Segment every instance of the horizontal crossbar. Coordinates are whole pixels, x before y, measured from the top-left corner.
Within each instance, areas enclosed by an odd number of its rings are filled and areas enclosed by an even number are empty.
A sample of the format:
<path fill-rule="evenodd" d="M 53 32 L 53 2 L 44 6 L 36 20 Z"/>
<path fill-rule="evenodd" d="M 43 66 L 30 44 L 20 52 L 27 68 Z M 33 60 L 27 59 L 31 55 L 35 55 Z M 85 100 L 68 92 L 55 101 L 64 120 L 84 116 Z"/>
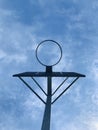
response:
<path fill-rule="evenodd" d="M 85 75 L 79 73 L 73 72 L 53 72 L 49 73 L 45 72 L 23 72 L 25 73 L 21 73 L 13 75 L 15 77 L 50 77 L 48 76 L 55 77 L 85 77 Z"/>

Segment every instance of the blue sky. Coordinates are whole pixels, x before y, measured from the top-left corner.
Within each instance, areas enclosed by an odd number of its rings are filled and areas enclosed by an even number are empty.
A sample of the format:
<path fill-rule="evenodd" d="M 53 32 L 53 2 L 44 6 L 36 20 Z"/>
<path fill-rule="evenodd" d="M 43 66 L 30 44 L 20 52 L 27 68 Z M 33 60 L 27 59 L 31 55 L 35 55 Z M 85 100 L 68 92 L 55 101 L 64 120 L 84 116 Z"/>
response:
<path fill-rule="evenodd" d="M 70 90 L 69 90 L 56 102 L 52 108 L 52 113 L 51 130 L 98 130 L 98 0 L 81 0 L 83 1 L 75 0 L 35 0 L 37 1 L 31 0 L 0 0 L 0 130 L 40 130 L 41 126 L 44 109 L 44 105 L 16 78 L 11 77 L 13 74 L 26 71 L 43 71 L 46 69 L 37 62 L 35 55 L 35 50 L 38 44 L 42 41 L 46 39 L 52 39 L 58 42 L 62 46 L 63 52 L 63 56 L 61 61 L 58 65 L 54 67 L 54 71 L 68 71 L 79 72 L 86 75 L 86 78 L 82 78 L 77 81 Z M 54 79 L 53 86 L 53 90 L 60 83 L 61 79 Z M 38 79 L 44 88 L 46 83 L 45 79 Z M 37 92 L 42 96 L 43 96 L 37 88 L 37 87 L 33 82 L 32 85 Z M 30 84 L 32 82 L 28 80 Z M 67 87 L 63 86 L 62 88 Z"/>

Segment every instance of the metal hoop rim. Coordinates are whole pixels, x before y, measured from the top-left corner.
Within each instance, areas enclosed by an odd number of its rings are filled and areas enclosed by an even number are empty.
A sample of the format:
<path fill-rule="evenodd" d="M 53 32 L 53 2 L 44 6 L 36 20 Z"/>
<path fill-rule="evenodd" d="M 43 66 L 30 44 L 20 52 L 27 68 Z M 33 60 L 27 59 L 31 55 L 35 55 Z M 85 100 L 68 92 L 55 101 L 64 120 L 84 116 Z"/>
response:
<path fill-rule="evenodd" d="M 60 61 L 62 57 L 62 49 L 59 43 L 53 40 L 45 40 L 41 42 L 40 42 L 37 47 L 36 50 L 36 57 L 39 63 L 44 66 L 53 66 L 57 65 Z M 56 63 L 51 65 L 47 65 L 41 62 L 38 56 L 38 49 L 44 42 L 48 42 L 49 41 L 53 42 L 59 47 L 60 51 L 60 57 Z"/>

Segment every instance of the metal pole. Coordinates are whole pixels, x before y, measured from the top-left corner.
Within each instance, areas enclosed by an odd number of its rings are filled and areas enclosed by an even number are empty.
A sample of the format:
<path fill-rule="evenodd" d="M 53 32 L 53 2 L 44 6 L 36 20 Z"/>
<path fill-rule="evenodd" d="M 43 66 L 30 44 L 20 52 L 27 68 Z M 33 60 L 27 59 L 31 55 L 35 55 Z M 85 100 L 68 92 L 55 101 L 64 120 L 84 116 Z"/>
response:
<path fill-rule="evenodd" d="M 49 75 L 49 77 L 47 77 L 47 98 L 45 108 L 44 115 L 43 119 L 42 126 L 41 130 L 50 130 L 50 126 L 51 114 L 51 104 L 52 90 L 52 79 Z"/>

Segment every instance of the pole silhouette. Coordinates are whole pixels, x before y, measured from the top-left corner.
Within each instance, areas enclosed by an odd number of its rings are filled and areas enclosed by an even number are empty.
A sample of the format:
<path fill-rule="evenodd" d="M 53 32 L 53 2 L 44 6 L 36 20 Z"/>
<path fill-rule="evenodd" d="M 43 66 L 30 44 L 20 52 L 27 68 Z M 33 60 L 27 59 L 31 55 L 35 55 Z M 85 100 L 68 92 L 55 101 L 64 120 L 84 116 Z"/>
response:
<path fill-rule="evenodd" d="M 38 46 L 36 50 L 36 54 L 37 60 L 38 60 L 40 64 L 44 65 L 46 69 L 45 72 L 25 72 L 17 74 L 14 74 L 13 77 L 17 77 L 30 89 L 33 93 L 34 94 L 38 97 L 40 101 L 44 103 L 45 107 L 43 118 L 41 129 L 42 130 L 50 130 L 51 116 L 51 107 L 66 91 L 81 77 L 85 77 L 85 75 L 79 73 L 73 72 L 53 72 L 52 69 L 54 65 L 58 64 L 61 59 L 62 55 L 62 50 L 60 45 L 56 42 L 52 40 L 46 40 L 42 42 L 38 45 Z M 40 46 L 41 45 L 46 42 L 49 41 L 47 42 L 52 42 L 54 43 L 59 47 L 61 52 L 61 56 L 56 63 L 52 64 L 53 65 L 48 66 L 40 61 L 39 57 L 37 55 L 37 51 Z M 46 101 L 44 101 L 44 99 L 28 84 L 30 83 L 27 83 L 23 78 L 25 77 L 32 78 L 32 80 L 36 83 L 39 88 L 43 93 L 46 97 Z M 56 89 L 53 93 L 52 88 L 52 78 L 54 77 L 65 77 L 65 79 L 61 83 Z M 60 88 L 70 77 L 72 78 L 73 76 L 73 81 L 57 96 L 53 101 L 52 98 L 57 92 Z M 46 93 L 41 85 L 40 87 L 40 84 L 36 81 L 35 77 L 46 77 L 47 79 L 47 91 Z"/>

